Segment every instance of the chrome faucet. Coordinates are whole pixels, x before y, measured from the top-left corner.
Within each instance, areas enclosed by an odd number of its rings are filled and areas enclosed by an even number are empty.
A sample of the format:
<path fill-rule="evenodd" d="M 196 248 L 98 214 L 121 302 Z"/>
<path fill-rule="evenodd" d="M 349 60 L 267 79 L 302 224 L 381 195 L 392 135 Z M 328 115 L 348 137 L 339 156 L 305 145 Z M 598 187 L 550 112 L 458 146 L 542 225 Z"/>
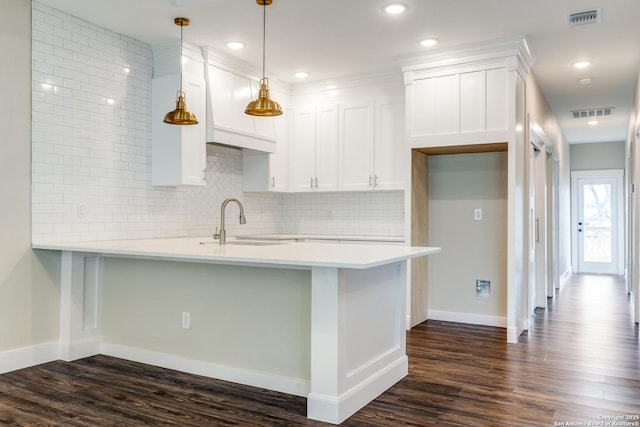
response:
<path fill-rule="evenodd" d="M 220 241 L 220 245 L 225 245 L 226 243 L 225 215 L 225 208 L 229 202 L 235 202 L 238 206 L 240 211 L 239 216 L 239 224 L 246 224 L 246 219 L 244 213 L 244 209 L 242 203 L 238 199 L 234 198 L 228 198 L 221 204 L 221 211 L 220 215 L 221 221 L 220 229 L 219 233 L 214 234 L 214 239 L 219 237 Z"/>

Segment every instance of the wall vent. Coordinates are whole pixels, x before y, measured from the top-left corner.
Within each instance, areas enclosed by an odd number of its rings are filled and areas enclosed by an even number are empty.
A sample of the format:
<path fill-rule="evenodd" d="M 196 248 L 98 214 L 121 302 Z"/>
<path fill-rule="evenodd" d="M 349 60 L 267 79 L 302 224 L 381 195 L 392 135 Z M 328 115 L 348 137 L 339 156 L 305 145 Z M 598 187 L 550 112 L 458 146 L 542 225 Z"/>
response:
<path fill-rule="evenodd" d="M 606 107 L 604 108 L 599 108 L 580 110 L 574 110 L 570 111 L 574 119 L 587 118 L 596 117 L 609 116 L 613 114 L 614 107 Z"/>
<path fill-rule="evenodd" d="M 601 23 L 601 9 L 599 8 L 594 10 L 570 14 L 568 17 L 569 26 L 576 26 L 597 23 Z"/>

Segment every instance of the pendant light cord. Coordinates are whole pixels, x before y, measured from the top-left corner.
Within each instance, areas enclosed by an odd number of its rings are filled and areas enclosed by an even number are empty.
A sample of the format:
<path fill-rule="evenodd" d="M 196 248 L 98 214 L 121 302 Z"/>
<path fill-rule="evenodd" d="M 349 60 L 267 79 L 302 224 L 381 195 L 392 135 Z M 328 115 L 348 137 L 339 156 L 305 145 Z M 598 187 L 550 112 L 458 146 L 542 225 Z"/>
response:
<path fill-rule="evenodd" d="M 180 89 L 181 95 L 183 92 L 183 35 L 184 21 L 180 21 L 180 56 L 179 61 L 180 59 Z"/>
<path fill-rule="evenodd" d="M 265 59 L 266 55 L 265 51 L 266 47 L 266 7 L 267 3 L 266 0 L 263 0 L 263 53 L 262 62 L 263 74 L 263 78 L 265 78 Z"/>

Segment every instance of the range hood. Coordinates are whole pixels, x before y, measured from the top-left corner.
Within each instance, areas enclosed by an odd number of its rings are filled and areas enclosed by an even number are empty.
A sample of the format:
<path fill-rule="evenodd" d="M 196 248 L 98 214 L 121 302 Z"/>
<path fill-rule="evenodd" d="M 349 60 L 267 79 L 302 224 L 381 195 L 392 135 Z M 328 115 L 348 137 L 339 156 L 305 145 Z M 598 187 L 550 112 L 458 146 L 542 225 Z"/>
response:
<path fill-rule="evenodd" d="M 231 69 L 225 65 L 212 59 L 208 50 L 203 48 L 205 63 L 206 95 L 206 138 L 207 144 L 216 144 L 239 149 L 245 149 L 268 153 L 274 153 L 276 149 L 276 141 L 274 117 L 254 117 L 244 113 L 246 105 L 257 95 L 258 81 Z"/>

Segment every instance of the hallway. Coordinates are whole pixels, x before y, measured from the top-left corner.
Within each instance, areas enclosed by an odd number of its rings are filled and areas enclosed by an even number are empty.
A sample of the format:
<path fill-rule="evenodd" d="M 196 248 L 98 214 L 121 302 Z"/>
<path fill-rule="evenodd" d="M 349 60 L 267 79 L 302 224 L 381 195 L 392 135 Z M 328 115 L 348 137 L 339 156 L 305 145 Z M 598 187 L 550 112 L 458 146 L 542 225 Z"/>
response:
<path fill-rule="evenodd" d="M 640 352 L 637 326 L 631 322 L 629 304 L 621 278 L 606 276 L 574 275 L 545 310 L 538 310 L 531 330 L 522 336 L 519 344 L 506 344 L 504 329 L 433 321 L 424 322 L 408 332 L 409 375 L 345 422 L 344 426 L 364 427 L 397 426 L 603 426 L 607 425 L 640 426 Z M 306 399 L 103 356 L 97 356 L 71 363 L 55 362 L 0 375 L 0 424 L 18 426 L 122 426 L 157 425 L 202 426 L 234 425 L 245 426 L 328 426 L 305 418 Z"/>

